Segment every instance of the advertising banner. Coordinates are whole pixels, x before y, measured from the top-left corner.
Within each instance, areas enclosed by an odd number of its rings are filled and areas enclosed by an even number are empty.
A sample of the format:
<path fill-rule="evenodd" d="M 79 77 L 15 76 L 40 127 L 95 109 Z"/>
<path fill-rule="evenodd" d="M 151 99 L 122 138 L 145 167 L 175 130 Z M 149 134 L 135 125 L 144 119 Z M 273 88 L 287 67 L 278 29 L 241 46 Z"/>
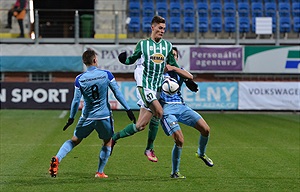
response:
<path fill-rule="evenodd" d="M 83 72 L 83 65 L 81 57 L 82 53 L 83 45 L 31 45 L 15 44 L 13 45 L 1 44 L 0 61 L 0 71 L 3 72 Z"/>
<path fill-rule="evenodd" d="M 229 83 L 225 82 L 203 82 L 199 83 L 198 82 L 199 90 L 197 93 L 192 92 L 183 84 L 181 92 L 184 100 L 187 105 L 196 110 L 236 110 L 238 107 L 238 84 L 234 82 Z M 129 105 L 133 109 L 140 109 L 136 103 L 138 101 L 136 95 L 136 86 L 135 82 L 120 82 L 120 88 L 125 97 L 125 98 Z M 113 96 L 111 92 L 108 99 L 111 101 L 117 102 Z M 119 103 L 116 104 L 117 109 L 122 109 Z"/>
<path fill-rule="evenodd" d="M 201 71 L 224 72 L 241 72 L 243 69 L 243 48 L 241 47 L 233 47 L 223 46 L 219 47 L 215 46 L 216 47 L 209 47 L 201 46 L 199 47 L 191 47 L 190 50 L 190 71 L 201 72 Z"/>
<path fill-rule="evenodd" d="M 9 83 L 1 82 L 0 98 L 1 104 L 1 109 L 69 109 L 73 97 L 74 83 Z"/>
<path fill-rule="evenodd" d="M 129 65 L 125 65 L 120 63 L 118 59 L 118 55 L 122 52 L 126 51 L 128 56 L 132 55 L 135 48 L 135 45 L 127 45 L 129 46 L 123 45 L 84 45 L 84 50 L 89 48 L 94 50 L 97 52 L 98 56 L 98 60 L 99 68 L 103 69 L 104 70 L 109 70 L 114 73 L 133 73 L 133 72 L 135 68 L 135 64 Z M 189 64 L 189 47 L 191 46 L 180 46 L 172 45 L 177 47 L 178 48 L 179 64 L 178 62 L 179 65 L 187 70 L 189 70 L 190 65 Z"/>
<path fill-rule="evenodd" d="M 70 109 L 70 105 L 72 101 L 74 87 L 74 83 L 1 83 L 1 90 L 0 95 L 1 105 L 1 109 Z M 196 93 L 190 91 L 183 84 L 182 91 L 182 96 L 188 106 L 196 110 L 236 110 L 238 107 L 238 89 L 237 83 L 215 82 L 211 82 L 207 83 L 198 83 L 199 87 L 199 91 Z M 119 82 L 119 87 L 131 109 L 138 110 L 136 91 L 136 82 Z M 111 91 L 109 91 L 108 98 L 112 109 L 117 110 L 124 109 L 116 99 Z M 80 107 L 80 110 L 83 106 L 83 102 Z"/>
<path fill-rule="evenodd" d="M 296 73 L 300 74 L 300 46 L 290 46 L 286 47 L 282 46 L 245 46 L 245 63 L 244 72 L 249 73 Z"/>
<path fill-rule="evenodd" d="M 239 104 L 238 109 L 241 110 L 300 110 L 300 82 L 239 82 Z"/>

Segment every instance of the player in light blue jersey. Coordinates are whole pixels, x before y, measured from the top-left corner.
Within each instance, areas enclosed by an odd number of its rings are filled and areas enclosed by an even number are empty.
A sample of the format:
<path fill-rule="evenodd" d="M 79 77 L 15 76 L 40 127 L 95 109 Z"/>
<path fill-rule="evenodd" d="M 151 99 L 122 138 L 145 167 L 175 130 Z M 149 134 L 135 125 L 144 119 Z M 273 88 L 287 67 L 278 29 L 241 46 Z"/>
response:
<path fill-rule="evenodd" d="M 110 88 L 116 98 L 126 110 L 129 119 L 135 123 L 136 120 L 134 115 L 124 98 L 112 73 L 108 71 L 97 68 L 98 64 L 97 57 L 95 51 L 88 49 L 83 53 L 82 58 L 83 62 L 87 67 L 87 71 L 77 76 L 75 80 L 75 88 L 74 95 L 71 106 L 70 115 L 68 121 L 63 129 L 66 130 L 73 122 L 80 103 L 81 97 L 83 97 L 84 105 L 81 116 L 74 131 L 73 137 L 65 142 L 61 147 L 56 155 L 52 157 L 50 164 L 49 172 L 52 177 L 56 177 L 58 169 L 58 166 L 62 159 L 76 146 L 85 138 L 91 134 L 93 130 L 97 131 L 99 139 L 103 139 L 103 145 L 100 151 L 98 169 L 94 177 L 104 178 L 108 177 L 103 171 L 111 152 L 112 138 L 114 131 L 112 113 L 108 99 L 108 88 Z"/>
<path fill-rule="evenodd" d="M 211 167 L 213 166 L 213 162 L 205 153 L 210 131 L 210 128 L 201 115 L 189 107 L 185 104 L 180 92 L 181 87 L 184 81 L 188 78 L 192 83 L 193 76 L 188 72 L 183 69 L 179 70 L 177 69 L 172 71 L 173 66 L 167 65 L 168 71 L 165 75 L 166 79 L 170 77 L 176 80 L 180 87 L 178 92 L 172 95 L 169 95 L 161 91 L 160 102 L 163 108 L 164 113 L 161 122 L 162 127 L 166 135 L 168 136 L 172 135 L 175 142 L 174 146 L 172 150 L 172 167 L 171 178 L 185 178 L 185 176 L 181 175 L 179 171 L 180 159 L 183 145 L 184 141 L 184 137 L 179 125 L 178 122 L 182 123 L 189 126 L 193 127 L 200 132 L 199 142 L 198 149 L 195 156 L 201 159 L 205 162 L 205 164 Z M 176 49 L 172 51 L 176 59 L 177 53 Z"/>

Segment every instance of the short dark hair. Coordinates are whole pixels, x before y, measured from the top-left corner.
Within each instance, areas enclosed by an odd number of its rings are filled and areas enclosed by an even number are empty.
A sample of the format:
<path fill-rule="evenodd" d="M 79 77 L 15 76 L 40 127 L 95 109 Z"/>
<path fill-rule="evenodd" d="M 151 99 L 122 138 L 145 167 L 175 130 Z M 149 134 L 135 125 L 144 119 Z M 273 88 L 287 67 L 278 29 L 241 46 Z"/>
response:
<path fill-rule="evenodd" d="M 155 24 L 166 23 L 165 19 L 162 17 L 158 15 L 155 15 L 152 20 L 151 23 L 152 26 L 155 22 Z"/>
<path fill-rule="evenodd" d="M 94 50 L 90 49 L 88 49 L 83 53 L 82 58 L 82 60 L 85 65 L 90 65 L 94 62 L 93 61 L 97 54 Z"/>
<path fill-rule="evenodd" d="M 172 49 L 176 51 L 178 54 L 178 50 L 177 47 L 172 47 Z"/>

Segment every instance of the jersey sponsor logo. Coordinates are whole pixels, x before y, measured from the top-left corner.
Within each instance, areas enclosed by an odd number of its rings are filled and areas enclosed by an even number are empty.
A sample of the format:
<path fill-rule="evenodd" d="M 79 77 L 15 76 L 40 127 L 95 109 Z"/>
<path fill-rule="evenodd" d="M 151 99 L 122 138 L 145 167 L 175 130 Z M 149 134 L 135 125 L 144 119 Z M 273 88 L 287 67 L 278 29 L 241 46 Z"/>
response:
<path fill-rule="evenodd" d="M 164 60 L 164 58 L 165 58 L 163 54 L 159 53 L 156 53 L 150 56 L 151 61 L 152 61 L 157 64 L 161 64 Z"/>

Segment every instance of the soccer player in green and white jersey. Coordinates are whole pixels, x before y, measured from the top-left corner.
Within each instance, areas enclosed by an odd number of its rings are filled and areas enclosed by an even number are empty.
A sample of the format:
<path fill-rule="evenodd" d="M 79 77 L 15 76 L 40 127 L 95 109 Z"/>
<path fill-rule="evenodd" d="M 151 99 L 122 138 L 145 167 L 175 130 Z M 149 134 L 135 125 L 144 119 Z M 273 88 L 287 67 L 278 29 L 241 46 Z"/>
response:
<path fill-rule="evenodd" d="M 119 139 L 135 134 L 136 132 L 144 130 L 147 125 L 150 121 L 154 121 L 152 117 L 155 116 L 156 126 L 150 126 L 153 130 L 149 130 L 150 134 L 153 133 L 153 136 L 149 135 L 148 137 L 154 140 L 157 132 L 159 121 L 162 117 L 163 113 L 163 110 L 158 100 L 160 89 L 163 79 L 164 70 L 167 63 L 173 66 L 179 67 L 172 53 L 172 44 L 168 41 L 162 39 L 166 26 L 164 17 L 155 15 L 151 22 L 151 28 L 152 30 L 150 38 L 141 40 L 137 44 L 134 53 L 130 56 L 128 58 L 126 52 L 121 53 L 119 56 L 119 61 L 125 65 L 129 65 L 133 64 L 142 57 L 144 59 L 143 66 L 144 67 L 142 75 L 142 85 L 138 85 L 138 89 L 144 103 L 144 106 L 141 106 L 138 119 L 136 124 L 131 124 L 127 125 L 124 129 L 117 133 L 113 137 L 113 144 Z M 144 153 L 148 158 L 151 162 L 157 162 L 157 158 L 154 153 L 154 151 L 149 144 Z"/>

